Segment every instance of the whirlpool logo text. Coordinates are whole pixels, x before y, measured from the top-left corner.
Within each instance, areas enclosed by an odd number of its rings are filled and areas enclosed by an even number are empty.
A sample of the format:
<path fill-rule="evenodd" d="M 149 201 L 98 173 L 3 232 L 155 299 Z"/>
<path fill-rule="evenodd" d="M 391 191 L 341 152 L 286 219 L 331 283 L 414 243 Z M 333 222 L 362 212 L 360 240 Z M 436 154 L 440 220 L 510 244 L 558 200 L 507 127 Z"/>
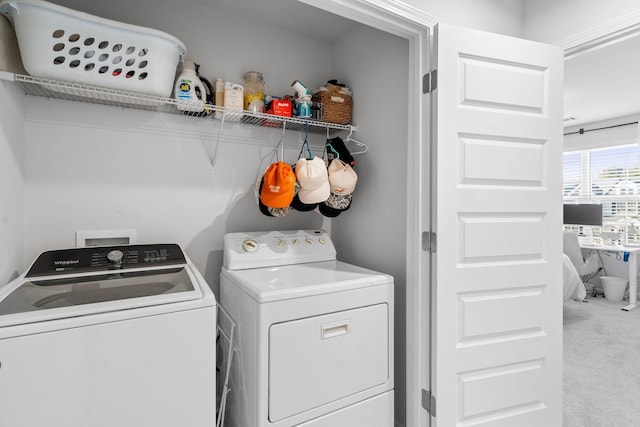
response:
<path fill-rule="evenodd" d="M 54 261 L 54 265 L 59 266 L 65 266 L 74 265 L 79 263 L 79 260 L 75 259 L 77 260 L 58 260 Z"/>

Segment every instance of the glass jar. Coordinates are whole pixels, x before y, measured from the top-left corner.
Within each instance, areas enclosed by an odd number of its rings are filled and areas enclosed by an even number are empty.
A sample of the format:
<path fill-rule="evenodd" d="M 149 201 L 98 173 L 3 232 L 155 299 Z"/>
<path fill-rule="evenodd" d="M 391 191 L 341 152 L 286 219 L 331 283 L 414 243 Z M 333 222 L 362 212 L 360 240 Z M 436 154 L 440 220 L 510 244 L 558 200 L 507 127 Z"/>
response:
<path fill-rule="evenodd" d="M 264 111 L 265 87 L 262 73 L 255 71 L 250 71 L 245 73 L 244 78 L 244 109 L 249 111 L 262 113 Z"/>

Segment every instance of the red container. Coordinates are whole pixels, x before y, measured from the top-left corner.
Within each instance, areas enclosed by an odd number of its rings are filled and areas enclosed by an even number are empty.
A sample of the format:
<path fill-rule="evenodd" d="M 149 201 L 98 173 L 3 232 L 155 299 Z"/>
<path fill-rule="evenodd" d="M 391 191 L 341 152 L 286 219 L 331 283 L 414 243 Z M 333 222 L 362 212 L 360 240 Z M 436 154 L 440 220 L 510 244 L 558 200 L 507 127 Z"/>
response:
<path fill-rule="evenodd" d="M 292 105 L 290 101 L 286 100 L 275 99 L 270 102 L 268 110 L 266 112 L 267 114 L 271 114 L 279 116 L 292 117 Z"/>
<path fill-rule="evenodd" d="M 273 99 L 268 105 L 268 109 L 264 112 L 267 114 L 271 114 L 276 116 L 291 117 L 292 115 L 292 104 L 290 100 Z M 283 124 L 281 120 L 275 120 L 263 119 L 262 126 L 273 127 L 279 127 Z"/>

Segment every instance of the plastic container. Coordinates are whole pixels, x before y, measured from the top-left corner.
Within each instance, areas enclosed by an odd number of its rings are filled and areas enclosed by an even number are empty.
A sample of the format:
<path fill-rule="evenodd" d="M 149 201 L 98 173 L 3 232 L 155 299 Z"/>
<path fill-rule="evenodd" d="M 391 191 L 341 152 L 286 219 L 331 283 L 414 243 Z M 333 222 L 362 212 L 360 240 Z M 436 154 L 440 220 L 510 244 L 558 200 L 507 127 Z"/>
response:
<path fill-rule="evenodd" d="M 29 74 L 36 77 L 68 81 L 164 97 L 171 96 L 177 65 L 186 55 L 185 45 L 175 37 L 160 31 L 101 18 L 40 0 L 1 0 L 0 12 L 10 19 L 15 30 L 24 67 Z"/>
<path fill-rule="evenodd" d="M 215 93 L 214 102 L 216 106 L 224 106 L 224 102 L 225 82 L 220 78 L 218 78 L 215 83 L 214 90 Z"/>
<path fill-rule="evenodd" d="M 205 86 L 196 74 L 195 65 L 192 61 L 185 61 L 180 74 L 176 80 L 174 91 L 174 98 L 178 101 L 176 105 L 177 108 L 184 111 L 199 112 L 204 111 L 206 100 L 206 90 Z"/>
<path fill-rule="evenodd" d="M 264 111 L 265 101 L 265 86 L 262 73 L 255 71 L 250 71 L 244 74 L 244 109 L 253 112 L 261 113 Z"/>
<path fill-rule="evenodd" d="M 224 107 L 225 88 L 225 84 L 224 79 L 218 78 L 214 85 L 214 104 L 219 107 Z M 223 117 L 223 113 L 220 111 L 216 111 L 214 116 L 216 119 L 220 119 Z"/>
<path fill-rule="evenodd" d="M 243 87 L 242 85 L 230 82 L 225 82 L 224 100 L 224 104 L 225 108 L 232 109 L 237 109 L 242 110 L 243 106 Z"/>
<path fill-rule="evenodd" d="M 266 113 L 276 116 L 287 117 L 292 117 L 292 104 L 290 100 L 284 99 L 271 99 L 266 106 Z M 282 120 L 275 120 L 263 119 L 262 126 L 275 127 L 282 127 Z"/>
<path fill-rule="evenodd" d="M 613 276 L 601 276 L 600 278 L 603 288 L 606 299 L 613 302 L 619 302 L 623 300 L 627 287 L 628 281 L 627 279 Z"/>
<path fill-rule="evenodd" d="M 242 112 L 243 108 L 243 85 L 227 81 L 225 84 L 224 100 L 225 116 L 225 120 L 234 121 L 240 121 L 243 116 Z"/>

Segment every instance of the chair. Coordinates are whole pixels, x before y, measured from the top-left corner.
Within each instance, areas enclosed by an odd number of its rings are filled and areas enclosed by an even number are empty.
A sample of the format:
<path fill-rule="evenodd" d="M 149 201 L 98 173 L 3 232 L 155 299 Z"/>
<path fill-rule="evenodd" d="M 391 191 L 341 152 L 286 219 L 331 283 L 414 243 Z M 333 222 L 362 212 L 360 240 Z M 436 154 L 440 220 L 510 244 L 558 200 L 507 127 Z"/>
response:
<path fill-rule="evenodd" d="M 583 282 L 599 271 L 598 258 L 596 253 L 589 255 L 586 260 L 583 258 L 577 234 L 572 232 L 564 231 L 563 234 L 563 251 L 570 259 L 574 265 Z"/>

